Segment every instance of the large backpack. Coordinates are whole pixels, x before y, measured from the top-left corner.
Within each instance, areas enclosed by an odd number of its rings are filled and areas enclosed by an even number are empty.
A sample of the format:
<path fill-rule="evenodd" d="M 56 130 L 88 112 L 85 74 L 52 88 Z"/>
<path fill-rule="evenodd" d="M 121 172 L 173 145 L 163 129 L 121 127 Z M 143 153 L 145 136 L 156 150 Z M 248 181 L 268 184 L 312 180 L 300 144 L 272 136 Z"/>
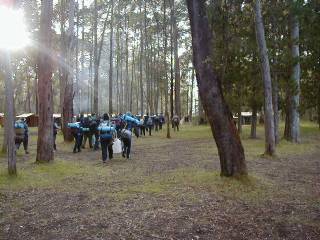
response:
<path fill-rule="evenodd" d="M 25 125 L 21 122 L 17 122 L 14 124 L 15 130 L 16 139 L 21 140 L 25 139 L 24 138 L 25 129 Z"/>
<path fill-rule="evenodd" d="M 153 121 L 151 117 L 149 117 L 147 121 L 147 125 L 149 126 L 153 125 Z"/>
<path fill-rule="evenodd" d="M 113 139 L 113 133 L 115 129 L 113 128 L 115 127 L 110 126 L 110 123 L 106 121 L 105 121 L 101 123 L 100 124 L 98 128 L 98 129 L 100 132 L 100 138 L 104 140 L 109 140 Z"/>

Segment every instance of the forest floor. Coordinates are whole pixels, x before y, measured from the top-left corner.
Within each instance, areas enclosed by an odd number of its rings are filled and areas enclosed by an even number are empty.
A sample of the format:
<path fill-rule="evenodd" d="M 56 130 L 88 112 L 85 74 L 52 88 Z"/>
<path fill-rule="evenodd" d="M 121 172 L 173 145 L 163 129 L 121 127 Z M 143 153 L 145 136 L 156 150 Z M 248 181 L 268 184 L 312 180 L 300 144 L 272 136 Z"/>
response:
<path fill-rule="evenodd" d="M 172 133 L 172 139 L 166 139 L 163 132 L 137 139 L 133 143 L 132 159 L 127 160 L 118 155 L 110 162 L 103 164 L 101 160 L 101 152 L 85 149 L 79 154 L 72 154 L 72 145 L 63 143 L 60 135 L 54 164 L 35 165 L 36 134 L 33 128 L 29 155 L 24 155 L 23 150 L 19 150 L 17 163 L 18 171 L 18 178 L 9 178 L 6 173 L 6 157 L 0 157 L 0 239 L 38 239 L 191 239 L 296 239 L 320 239 L 320 131 L 310 123 L 302 123 L 302 143 L 297 146 L 282 140 L 277 151 L 277 157 L 272 159 L 260 157 L 264 150 L 263 129 L 259 127 L 258 132 L 259 140 L 248 139 L 249 126 L 244 127 L 243 139 L 250 178 L 238 180 L 219 177 L 219 161 L 216 147 L 212 139 L 209 127 L 203 126 L 199 127 L 183 126 L 179 133 Z"/>

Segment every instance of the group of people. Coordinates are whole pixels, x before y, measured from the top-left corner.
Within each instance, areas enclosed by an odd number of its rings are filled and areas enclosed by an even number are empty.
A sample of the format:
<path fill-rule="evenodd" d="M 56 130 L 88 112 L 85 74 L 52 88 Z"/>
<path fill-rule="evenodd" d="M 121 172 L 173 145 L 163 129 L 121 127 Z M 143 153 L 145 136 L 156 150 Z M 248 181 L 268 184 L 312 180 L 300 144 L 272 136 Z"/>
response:
<path fill-rule="evenodd" d="M 102 117 L 100 117 L 93 113 L 93 114 L 85 116 L 81 114 L 71 123 L 68 124 L 74 138 L 75 142 L 73 149 L 73 153 L 81 152 L 81 149 L 85 148 L 87 141 L 91 149 L 98 150 L 101 146 L 102 154 L 102 161 L 105 162 L 109 159 L 113 159 L 113 146 L 116 139 L 120 139 L 123 157 L 128 159 L 130 158 L 132 139 L 133 133 L 136 137 L 145 136 L 147 131 L 151 137 L 153 130 L 157 132 L 162 130 L 162 127 L 165 122 L 165 118 L 162 113 L 158 115 L 149 115 L 148 113 L 144 116 L 134 115 L 129 112 L 110 117 L 106 112 Z M 15 122 L 15 142 L 17 150 L 22 143 L 26 154 L 28 154 L 28 134 L 29 136 L 28 126 L 25 119 L 20 119 Z M 174 115 L 172 119 L 172 128 L 179 130 L 179 124 L 180 120 L 178 116 Z M 53 129 L 54 143 L 54 150 L 57 150 L 55 142 L 59 127 L 56 121 L 54 121 Z"/>
<path fill-rule="evenodd" d="M 81 152 L 81 148 L 85 148 L 88 141 L 89 147 L 98 150 L 101 145 L 102 155 L 102 161 L 105 162 L 109 159 L 113 159 L 113 148 L 114 142 L 117 138 L 121 140 L 122 146 L 122 156 L 128 159 L 130 158 L 132 138 L 133 134 L 137 137 L 139 137 L 146 134 L 146 130 L 151 137 L 152 128 L 158 131 L 162 129 L 162 126 L 165 120 L 162 114 L 151 116 L 147 115 L 143 117 L 135 116 L 129 112 L 120 115 L 111 117 L 106 113 L 100 118 L 94 113 L 90 115 L 86 116 L 82 114 L 75 119 L 75 122 L 67 124 L 72 132 L 75 142 L 73 150 L 74 153 Z"/>

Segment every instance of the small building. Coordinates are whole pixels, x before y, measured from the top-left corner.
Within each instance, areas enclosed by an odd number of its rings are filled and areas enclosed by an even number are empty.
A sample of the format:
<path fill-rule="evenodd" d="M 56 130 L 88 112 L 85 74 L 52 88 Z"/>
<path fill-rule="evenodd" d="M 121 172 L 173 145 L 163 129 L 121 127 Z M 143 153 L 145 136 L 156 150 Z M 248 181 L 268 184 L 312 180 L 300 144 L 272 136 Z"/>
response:
<path fill-rule="evenodd" d="M 4 113 L 0 113 L 0 126 L 3 127 L 4 127 Z"/>
<path fill-rule="evenodd" d="M 252 112 L 241 112 L 241 121 L 243 125 L 250 125 L 252 122 Z M 237 123 L 238 121 L 238 115 L 234 116 L 233 117 L 235 122 Z M 257 114 L 257 118 L 258 117 L 261 115 Z"/>
<path fill-rule="evenodd" d="M 19 119 L 21 118 L 25 118 L 26 120 L 27 125 L 30 127 L 38 127 L 38 124 L 39 118 L 36 114 L 32 113 L 24 113 L 26 114 L 22 114 L 15 117 Z"/>

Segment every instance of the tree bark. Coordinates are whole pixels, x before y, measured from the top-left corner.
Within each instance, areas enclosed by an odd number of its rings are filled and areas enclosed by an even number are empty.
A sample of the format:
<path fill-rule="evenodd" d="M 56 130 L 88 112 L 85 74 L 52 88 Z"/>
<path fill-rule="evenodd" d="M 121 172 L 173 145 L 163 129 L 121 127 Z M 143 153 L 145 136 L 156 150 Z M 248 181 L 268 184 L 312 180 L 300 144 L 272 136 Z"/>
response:
<path fill-rule="evenodd" d="M 166 0 L 163 0 L 163 14 L 164 22 L 163 26 L 164 36 L 164 61 L 163 59 L 164 64 L 164 68 L 165 78 L 164 83 L 165 101 L 165 114 L 167 129 L 166 133 L 166 137 L 169 139 L 171 138 L 170 131 L 170 123 L 168 105 L 169 98 L 168 93 L 168 86 L 167 61 L 167 49 L 168 51 L 167 42 L 167 15 L 166 13 L 167 9 L 166 4 Z"/>
<path fill-rule="evenodd" d="M 171 5 L 172 29 L 173 33 L 174 61 L 174 65 L 175 85 L 175 89 L 174 94 L 175 94 L 174 98 L 175 104 L 175 112 L 179 117 L 181 120 L 181 99 L 180 88 L 181 83 L 180 68 L 180 63 L 178 53 L 179 46 L 178 43 L 179 36 L 177 23 L 175 5 L 175 0 L 170 0 Z"/>
<path fill-rule="evenodd" d="M 236 176 L 247 175 L 247 171 L 243 146 L 236 128 L 234 124 L 232 115 L 224 98 L 220 80 L 214 71 L 210 60 L 213 56 L 212 41 L 213 38 L 212 31 L 209 26 L 205 0 L 187 0 L 188 9 L 191 26 L 193 53 L 193 58 L 201 100 L 205 109 L 219 153 L 221 170 L 221 176 Z"/>
<path fill-rule="evenodd" d="M 113 112 L 113 99 L 112 101 L 113 95 L 113 37 L 114 31 L 113 27 L 114 21 L 114 0 L 111 0 L 111 11 L 110 30 L 110 44 L 109 69 L 109 113 L 112 114 Z"/>
<path fill-rule="evenodd" d="M 279 88 L 278 83 L 277 74 L 274 75 L 273 88 L 273 99 L 274 117 L 274 128 L 275 144 L 279 144 L 280 140 L 279 129 L 280 116 L 279 115 L 279 106 L 278 108 L 279 102 L 279 98 L 278 96 L 279 92 Z"/>
<path fill-rule="evenodd" d="M 192 79 L 191 88 L 190 105 L 189 116 L 190 122 L 192 122 L 193 110 L 193 91 L 194 85 L 195 71 L 193 67 L 192 72 Z"/>
<path fill-rule="evenodd" d="M 296 143 L 300 143 L 300 117 L 299 113 L 300 89 L 300 77 L 301 73 L 299 57 L 300 57 L 299 50 L 299 22 L 298 18 L 295 14 L 291 14 L 290 18 L 291 36 L 291 53 L 293 61 L 292 72 L 290 81 L 293 81 L 293 89 L 289 89 L 288 104 L 288 109 L 289 113 L 288 120 L 290 123 L 287 130 L 287 134 L 285 137 L 287 140 Z"/>
<path fill-rule="evenodd" d="M 140 35 L 140 69 L 140 115 L 143 116 L 144 114 L 144 107 L 143 95 L 144 97 L 143 90 L 143 56 L 144 50 L 143 52 L 144 47 L 143 34 L 143 25 L 141 20 Z M 140 16 L 142 13 L 142 7 L 140 4 Z"/>
<path fill-rule="evenodd" d="M 40 30 L 39 34 L 40 38 L 40 43 L 46 51 L 49 51 L 50 55 L 43 52 L 39 52 L 38 61 L 38 71 L 39 75 L 38 86 L 39 112 L 38 141 L 37 139 L 37 151 L 36 162 L 49 162 L 54 160 L 53 145 L 53 107 L 52 84 L 52 49 L 51 43 L 52 39 L 52 31 L 51 31 L 53 11 L 53 0 L 49 0 L 47 1 L 43 1 L 41 7 Z"/>
<path fill-rule="evenodd" d="M 13 82 L 13 78 L 11 66 L 11 61 L 9 52 L 4 52 L 3 54 L 4 58 L 3 63 L 5 74 L 5 93 L 6 105 L 5 110 L 6 108 L 5 121 L 5 134 L 4 143 L 6 143 L 6 148 L 8 164 L 8 171 L 9 175 L 17 175 L 16 162 L 15 136 L 14 125 L 14 99 Z"/>
<path fill-rule="evenodd" d="M 64 61 L 65 63 L 63 68 L 64 72 L 64 79 L 63 77 L 64 85 L 63 97 L 62 114 L 62 127 L 64 139 L 66 141 L 72 141 L 73 137 L 70 130 L 67 126 L 68 123 L 72 122 L 73 114 L 73 107 L 74 93 L 73 89 L 74 67 L 74 56 L 75 44 L 74 27 L 75 5 L 74 0 L 69 0 L 68 20 L 69 24 L 68 29 L 66 36 L 66 40 L 65 45 L 66 43 L 65 52 L 65 57 Z"/>
<path fill-rule="evenodd" d="M 265 154 L 271 156 L 275 154 L 275 146 L 274 125 L 274 115 L 272 101 L 272 84 L 270 72 L 270 68 L 268 54 L 265 37 L 265 33 L 264 29 L 262 16 L 261 11 L 261 5 L 260 0 L 256 0 L 254 5 L 255 13 L 255 19 L 256 35 L 258 46 L 261 63 L 263 81 L 264 85 L 264 100 L 265 122 Z"/>

